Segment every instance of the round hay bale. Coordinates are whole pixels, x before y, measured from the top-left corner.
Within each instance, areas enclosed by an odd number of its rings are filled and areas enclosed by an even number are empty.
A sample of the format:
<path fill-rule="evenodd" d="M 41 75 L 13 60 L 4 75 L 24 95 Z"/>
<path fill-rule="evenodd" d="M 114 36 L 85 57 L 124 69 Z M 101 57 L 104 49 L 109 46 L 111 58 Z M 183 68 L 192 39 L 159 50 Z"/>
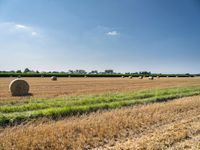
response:
<path fill-rule="evenodd" d="M 29 84 L 24 80 L 20 79 L 16 79 L 12 81 L 11 82 L 9 86 L 9 91 L 10 91 L 12 96 L 24 96 L 28 95 L 29 89 Z"/>
<path fill-rule="evenodd" d="M 149 80 L 153 80 L 155 78 L 153 76 L 149 76 Z"/>
<path fill-rule="evenodd" d="M 123 76 L 121 76 L 121 78 L 126 78 Z"/>
<path fill-rule="evenodd" d="M 130 76 L 129 75 L 129 79 L 132 79 L 134 77 Z"/>
<path fill-rule="evenodd" d="M 137 78 L 142 79 L 143 79 L 143 76 L 140 76 Z"/>
<path fill-rule="evenodd" d="M 158 80 L 160 77 L 161 76 L 157 76 Z"/>
<path fill-rule="evenodd" d="M 52 81 L 56 81 L 57 79 L 57 77 L 56 76 L 52 76 L 51 79 Z"/>
<path fill-rule="evenodd" d="M 87 78 L 86 74 L 84 77 L 85 78 Z"/>

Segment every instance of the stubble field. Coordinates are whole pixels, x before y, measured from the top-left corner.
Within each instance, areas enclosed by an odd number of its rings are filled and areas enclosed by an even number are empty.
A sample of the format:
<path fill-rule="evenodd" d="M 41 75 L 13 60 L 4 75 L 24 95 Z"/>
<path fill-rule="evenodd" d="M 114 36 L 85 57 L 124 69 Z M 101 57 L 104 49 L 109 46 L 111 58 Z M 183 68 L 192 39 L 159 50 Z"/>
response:
<path fill-rule="evenodd" d="M 29 97 L 11 97 L 8 91 L 8 84 L 14 78 L 0 78 L 0 139 L 0 150 L 20 149 L 52 149 L 57 150 L 64 149 L 68 150 L 95 149 L 126 150 L 131 149 L 142 150 L 146 149 L 153 150 L 167 149 L 170 150 L 185 149 L 200 150 L 200 143 L 200 78 L 197 77 L 193 78 L 162 78 L 153 80 L 133 78 L 134 79 L 122 78 L 58 78 L 58 81 L 51 81 L 50 78 L 22 78 L 28 81 L 31 87 L 30 93 L 33 95 Z"/>
<path fill-rule="evenodd" d="M 200 78 L 197 77 L 193 78 L 163 78 L 151 80 L 148 80 L 148 78 L 145 78 L 141 80 L 137 78 L 130 79 L 128 78 L 66 78 L 60 78 L 59 77 L 57 81 L 51 81 L 50 78 L 33 78 L 29 77 L 31 78 L 21 78 L 27 81 L 30 85 L 30 93 L 32 94 L 31 98 L 50 98 L 66 96 L 71 95 L 85 95 L 103 93 L 121 91 L 121 92 L 128 91 L 133 91 L 149 89 L 154 89 L 172 87 L 180 87 L 189 86 L 200 85 Z M 8 88 L 9 83 L 16 78 L 0 78 L 0 90 L 1 88 L 0 96 L 0 100 L 5 100 L 22 99 L 21 97 L 11 97 Z M 26 99 L 30 97 L 28 97 L 24 97 L 23 99 Z"/>
<path fill-rule="evenodd" d="M 108 111 L 98 112 L 86 115 L 70 117 L 60 121 L 42 120 L 27 124 L 13 127 L 8 127 L 0 131 L 0 149 L 4 150 L 13 149 L 21 150 L 22 149 L 52 149 L 57 150 L 64 149 L 68 150 L 94 149 L 98 150 L 102 149 L 123 150 L 128 150 L 132 149 L 137 150 L 142 150 L 146 149 L 150 150 L 173 149 L 175 150 L 180 149 L 185 149 L 200 150 L 200 96 L 195 96 L 162 103 L 158 103 L 147 105 L 142 105 L 133 107 L 117 109 Z"/>

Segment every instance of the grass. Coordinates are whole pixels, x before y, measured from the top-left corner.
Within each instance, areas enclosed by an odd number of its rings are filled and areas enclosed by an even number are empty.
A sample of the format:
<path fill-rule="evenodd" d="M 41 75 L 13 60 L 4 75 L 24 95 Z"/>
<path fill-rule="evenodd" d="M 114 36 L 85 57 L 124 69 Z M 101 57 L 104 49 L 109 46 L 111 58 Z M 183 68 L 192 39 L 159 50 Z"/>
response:
<path fill-rule="evenodd" d="M 125 106 L 130 106 L 136 104 L 141 104 L 145 103 L 156 102 L 172 99 L 188 96 L 196 95 L 200 94 L 200 86 L 194 86 L 192 87 L 187 87 L 171 88 L 154 90 L 150 90 L 134 92 L 130 92 L 110 93 L 98 95 L 90 96 L 80 96 L 66 97 L 58 99 L 42 100 L 38 100 L 24 101 L 22 102 L 18 101 L 14 102 L 10 102 L 1 103 L 0 110 L 0 126 L 10 125 L 30 120 L 35 118 L 42 117 L 49 117 L 55 119 L 66 116 L 80 114 L 95 111 L 101 109 L 106 109 L 119 108 Z"/>

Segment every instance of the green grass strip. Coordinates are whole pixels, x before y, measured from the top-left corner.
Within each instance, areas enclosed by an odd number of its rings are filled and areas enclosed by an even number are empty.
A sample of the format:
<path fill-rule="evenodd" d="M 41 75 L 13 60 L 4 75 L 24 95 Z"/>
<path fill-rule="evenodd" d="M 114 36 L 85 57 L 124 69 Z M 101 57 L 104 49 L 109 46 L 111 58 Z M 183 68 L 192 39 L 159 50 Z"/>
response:
<path fill-rule="evenodd" d="M 80 114 L 88 112 L 95 111 L 99 109 L 106 109 L 119 108 L 125 106 L 130 106 L 136 104 L 155 102 L 166 100 L 173 99 L 181 97 L 196 95 L 200 94 L 200 86 L 195 86 L 191 87 L 171 88 L 155 90 L 150 90 L 134 92 L 129 92 L 111 93 L 92 96 L 86 96 L 68 97 L 60 99 L 42 100 L 37 100 L 31 101 L 24 103 L 17 103 L 3 104 L 0 108 L 0 125 L 12 124 L 17 122 L 21 122 L 40 117 L 44 117 L 57 118 L 65 116 Z"/>

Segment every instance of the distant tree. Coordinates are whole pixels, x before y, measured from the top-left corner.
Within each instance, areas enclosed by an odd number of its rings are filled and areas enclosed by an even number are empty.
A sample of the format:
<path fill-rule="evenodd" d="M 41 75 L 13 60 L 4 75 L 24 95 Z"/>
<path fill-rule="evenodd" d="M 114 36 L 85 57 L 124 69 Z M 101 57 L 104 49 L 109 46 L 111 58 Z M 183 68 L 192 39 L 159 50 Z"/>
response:
<path fill-rule="evenodd" d="M 40 73 L 37 69 L 36 72 L 36 73 Z"/>
<path fill-rule="evenodd" d="M 114 71 L 112 69 L 108 69 L 103 72 L 106 74 L 114 74 Z"/>
<path fill-rule="evenodd" d="M 70 74 L 73 74 L 75 72 L 72 70 L 68 70 L 69 75 Z"/>
<path fill-rule="evenodd" d="M 74 74 L 86 74 L 88 73 L 84 70 L 78 69 L 80 70 L 76 70 L 75 69 Z"/>
<path fill-rule="evenodd" d="M 60 73 L 58 71 L 54 71 L 51 73 Z"/>
<path fill-rule="evenodd" d="M 21 70 L 17 70 L 16 73 L 22 73 L 22 71 Z"/>
<path fill-rule="evenodd" d="M 97 74 L 105 74 L 105 72 L 100 72 Z"/>
<path fill-rule="evenodd" d="M 151 74 L 151 72 L 143 71 L 138 73 L 141 74 L 147 75 Z"/>
<path fill-rule="evenodd" d="M 27 68 L 25 68 L 24 73 L 27 73 L 31 71 Z"/>
<path fill-rule="evenodd" d="M 94 71 L 89 72 L 89 74 L 98 74 L 98 71 L 96 70 L 92 70 Z"/>

